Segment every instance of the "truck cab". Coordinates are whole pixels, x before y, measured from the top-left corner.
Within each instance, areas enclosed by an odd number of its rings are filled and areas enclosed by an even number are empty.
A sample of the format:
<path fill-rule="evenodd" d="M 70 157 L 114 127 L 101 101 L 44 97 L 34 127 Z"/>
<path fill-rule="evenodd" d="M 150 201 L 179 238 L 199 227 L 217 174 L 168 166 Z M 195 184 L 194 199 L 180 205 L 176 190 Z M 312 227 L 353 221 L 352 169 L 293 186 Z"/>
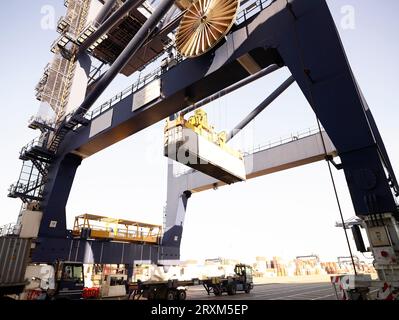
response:
<path fill-rule="evenodd" d="M 236 275 L 235 282 L 236 291 L 245 291 L 246 293 L 250 293 L 250 292 L 253 288 L 253 276 L 252 267 L 248 265 L 242 264 L 237 264 L 234 269 L 235 275 Z"/>
<path fill-rule="evenodd" d="M 29 283 L 26 287 L 22 297 L 23 299 L 32 300 L 39 300 L 50 299 L 54 300 L 61 299 L 66 299 L 70 300 L 75 299 L 81 299 L 84 287 L 84 283 L 83 264 L 78 262 L 59 261 L 54 264 L 46 264 L 28 265 L 26 273 Z"/>
<path fill-rule="evenodd" d="M 234 269 L 234 276 L 222 277 L 213 277 L 202 281 L 203 285 L 206 290 L 208 294 L 212 293 L 217 296 L 222 295 L 225 291 L 229 295 L 235 295 L 237 291 L 243 291 L 248 294 L 253 288 L 253 276 L 252 267 L 248 265 L 241 264 L 237 264 Z"/>
<path fill-rule="evenodd" d="M 54 295 L 51 296 L 51 292 L 49 292 L 50 297 L 57 299 L 81 299 L 84 287 L 85 286 L 84 281 L 83 264 L 76 262 L 58 262 L 56 265 L 56 269 L 55 288 Z"/>
<path fill-rule="evenodd" d="M 101 297 L 104 298 L 118 298 L 125 297 L 127 293 L 126 288 L 127 288 L 128 278 L 127 274 L 108 274 L 110 275 L 105 275 L 104 278 L 101 288 Z"/>

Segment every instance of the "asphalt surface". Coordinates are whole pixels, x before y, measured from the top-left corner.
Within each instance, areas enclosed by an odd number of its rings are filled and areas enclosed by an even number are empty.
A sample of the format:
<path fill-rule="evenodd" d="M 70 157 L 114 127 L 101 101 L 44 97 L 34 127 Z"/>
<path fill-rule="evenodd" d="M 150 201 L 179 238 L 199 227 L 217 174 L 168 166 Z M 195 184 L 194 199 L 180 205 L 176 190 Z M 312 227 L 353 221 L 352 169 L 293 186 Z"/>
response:
<path fill-rule="evenodd" d="M 189 287 L 187 291 L 187 300 L 336 300 L 335 293 L 331 283 L 325 282 L 319 283 L 279 283 L 255 285 L 253 290 L 248 295 L 244 292 L 237 292 L 235 296 L 230 296 L 225 293 L 221 296 L 216 297 L 212 293 L 208 296 L 206 290 L 201 286 Z"/>

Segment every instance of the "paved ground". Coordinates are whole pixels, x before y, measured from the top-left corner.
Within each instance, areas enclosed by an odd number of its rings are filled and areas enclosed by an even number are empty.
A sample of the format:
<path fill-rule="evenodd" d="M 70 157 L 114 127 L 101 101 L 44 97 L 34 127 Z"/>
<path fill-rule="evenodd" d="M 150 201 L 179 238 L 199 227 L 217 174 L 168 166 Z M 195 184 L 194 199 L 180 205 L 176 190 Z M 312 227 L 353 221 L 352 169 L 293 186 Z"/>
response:
<path fill-rule="evenodd" d="M 196 299 L 201 300 L 223 300 L 227 299 L 240 300 L 313 300 L 336 300 L 335 293 L 330 282 L 319 282 L 317 283 L 275 283 L 256 285 L 251 293 L 247 294 L 243 292 L 239 292 L 234 296 L 229 296 L 225 293 L 220 297 L 216 297 L 212 294 L 208 296 L 204 288 L 201 286 L 190 287 L 187 292 L 187 299 L 190 300 Z"/>

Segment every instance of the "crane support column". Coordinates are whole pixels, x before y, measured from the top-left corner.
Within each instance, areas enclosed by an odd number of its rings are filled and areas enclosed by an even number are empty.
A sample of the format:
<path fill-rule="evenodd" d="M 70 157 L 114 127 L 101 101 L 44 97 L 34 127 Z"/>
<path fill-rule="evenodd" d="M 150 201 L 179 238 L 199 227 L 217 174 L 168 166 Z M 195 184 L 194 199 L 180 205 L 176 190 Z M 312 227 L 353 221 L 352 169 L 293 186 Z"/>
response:
<path fill-rule="evenodd" d="M 41 204 L 43 215 L 39 231 L 39 237 L 44 236 L 66 238 L 66 206 L 77 168 L 81 165 L 82 158 L 73 154 L 68 154 L 63 157 L 61 157 L 50 166 L 48 177 L 48 181 L 44 190 L 45 199 Z"/>
<path fill-rule="evenodd" d="M 384 146 L 371 112 L 361 93 L 349 64 L 335 25 L 322 23 L 332 18 L 325 1 L 291 0 L 285 14 L 290 14 L 290 23 L 285 26 L 285 36 L 280 38 L 279 53 L 290 70 L 337 150 L 340 157 L 356 215 L 363 218 L 380 278 L 399 281 L 399 248 L 398 207 L 393 193 L 396 180 L 389 162 L 384 160 L 387 156 Z M 385 241 L 380 240 L 378 235 L 383 236 Z M 385 275 L 390 268 L 389 277 Z"/>
<path fill-rule="evenodd" d="M 313 1 L 309 2 L 297 0 L 291 2 L 290 10 L 285 13 L 291 12 L 291 23 L 286 25 L 285 36 L 280 38 L 279 52 L 293 75 L 338 151 L 343 167 L 353 202 L 356 214 L 361 216 L 389 212 L 396 212 L 397 208 L 379 155 L 377 142 L 370 127 L 366 114 L 366 107 L 360 93 L 337 32 L 334 25 L 321 22 L 332 19 L 326 3 L 322 1 Z M 327 37 L 330 41 L 323 41 Z"/>
<path fill-rule="evenodd" d="M 180 247 L 183 230 L 184 221 L 188 200 L 191 196 L 191 192 L 187 190 L 182 192 L 175 184 L 175 177 L 173 172 L 173 168 L 174 162 L 169 159 L 168 166 L 167 198 L 166 217 L 166 222 L 163 239 L 162 240 L 162 245 L 174 247 Z"/>

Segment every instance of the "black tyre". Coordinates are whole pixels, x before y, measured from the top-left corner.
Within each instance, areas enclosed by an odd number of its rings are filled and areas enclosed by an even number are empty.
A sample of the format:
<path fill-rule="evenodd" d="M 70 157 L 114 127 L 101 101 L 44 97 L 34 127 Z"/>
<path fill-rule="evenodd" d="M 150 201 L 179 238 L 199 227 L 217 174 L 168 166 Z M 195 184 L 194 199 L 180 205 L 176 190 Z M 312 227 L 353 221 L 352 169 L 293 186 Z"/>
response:
<path fill-rule="evenodd" d="M 218 286 L 214 286 L 213 288 L 213 292 L 215 296 L 220 296 L 222 295 L 222 291 L 220 287 Z"/>
<path fill-rule="evenodd" d="M 251 292 L 251 287 L 249 286 L 245 289 L 245 293 L 248 294 Z"/>
<path fill-rule="evenodd" d="M 176 292 L 173 290 L 168 290 L 166 297 L 166 300 L 172 301 L 170 300 L 176 300 Z"/>
<path fill-rule="evenodd" d="M 229 296 L 230 295 L 235 295 L 236 293 L 236 286 L 234 285 L 230 285 L 227 290 Z"/>
<path fill-rule="evenodd" d="M 16 300 L 8 296 L 0 296 L 0 301 L 4 301 L 5 302 L 10 301 L 14 301 Z"/>
<path fill-rule="evenodd" d="M 150 301 L 155 300 L 155 293 L 156 292 L 152 291 L 148 293 L 147 300 L 152 300 Z"/>
<path fill-rule="evenodd" d="M 186 300 L 186 295 L 187 297 L 186 290 L 179 290 L 178 293 L 178 300 Z"/>

